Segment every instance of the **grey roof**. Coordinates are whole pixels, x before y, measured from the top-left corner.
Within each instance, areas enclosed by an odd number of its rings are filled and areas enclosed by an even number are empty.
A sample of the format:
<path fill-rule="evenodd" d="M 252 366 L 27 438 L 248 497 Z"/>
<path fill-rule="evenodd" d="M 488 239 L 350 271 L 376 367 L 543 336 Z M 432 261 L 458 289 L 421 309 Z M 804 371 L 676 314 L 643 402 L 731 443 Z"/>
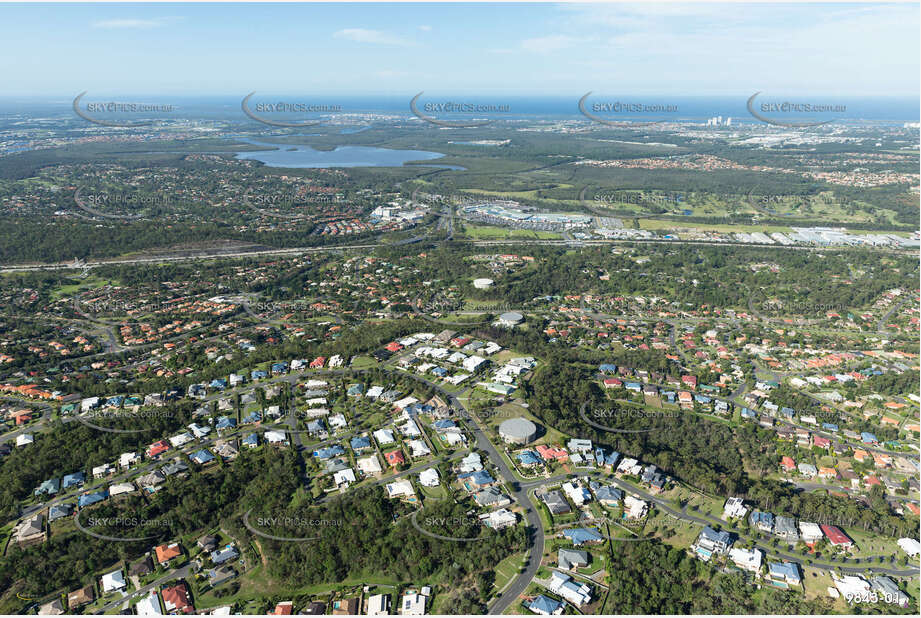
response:
<path fill-rule="evenodd" d="M 539 496 L 542 501 L 547 505 L 552 514 L 559 514 L 571 512 L 571 507 L 559 490 L 554 490 L 549 492 L 544 493 Z"/>
<path fill-rule="evenodd" d="M 574 566 L 583 566 L 588 564 L 589 560 L 589 556 L 588 552 L 564 548 L 560 548 L 558 551 L 558 564 L 561 569 L 569 570 Z"/>
<path fill-rule="evenodd" d="M 474 495 L 474 498 L 478 505 L 483 506 L 487 506 L 497 504 L 503 500 L 503 498 L 507 499 L 501 491 L 494 487 L 489 487 Z"/>
<path fill-rule="evenodd" d="M 776 516 L 774 524 L 774 534 L 777 536 L 793 539 L 798 538 L 798 534 L 795 520 L 793 518 L 782 516 Z"/>
<path fill-rule="evenodd" d="M 501 423 L 499 427 L 499 431 L 500 435 L 507 436 L 511 438 L 522 440 L 529 440 L 534 437 L 537 431 L 537 426 L 531 421 L 523 417 L 514 418 L 508 419 Z"/>

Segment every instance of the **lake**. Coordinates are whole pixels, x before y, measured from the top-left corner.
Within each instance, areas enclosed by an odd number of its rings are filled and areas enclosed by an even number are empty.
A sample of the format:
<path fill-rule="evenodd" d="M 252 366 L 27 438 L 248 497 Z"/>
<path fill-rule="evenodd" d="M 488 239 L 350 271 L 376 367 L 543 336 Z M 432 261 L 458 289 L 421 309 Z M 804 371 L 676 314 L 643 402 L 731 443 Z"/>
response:
<path fill-rule="evenodd" d="M 363 167 L 400 167 L 411 161 L 430 161 L 444 157 L 444 154 L 430 151 L 401 150 L 361 146 L 339 146 L 330 151 L 317 150 L 308 145 L 274 144 L 259 141 L 248 138 L 238 138 L 239 140 L 252 145 L 263 146 L 274 150 L 237 152 L 234 158 L 259 161 L 271 167 L 300 168 Z M 458 166 L 431 164 L 421 164 L 427 167 L 436 167 L 455 170 L 466 169 Z"/>

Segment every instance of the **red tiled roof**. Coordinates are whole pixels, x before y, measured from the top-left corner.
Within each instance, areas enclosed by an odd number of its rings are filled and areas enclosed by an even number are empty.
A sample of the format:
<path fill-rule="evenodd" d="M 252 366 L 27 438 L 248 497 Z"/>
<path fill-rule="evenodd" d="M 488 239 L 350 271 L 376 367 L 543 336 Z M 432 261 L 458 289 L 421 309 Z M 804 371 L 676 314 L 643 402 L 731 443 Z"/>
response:
<path fill-rule="evenodd" d="M 835 526 L 822 524 L 820 527 L 822 531 L 829 540 L 832 545 L 851 545 L 852 541 L 845 533 Z"/>

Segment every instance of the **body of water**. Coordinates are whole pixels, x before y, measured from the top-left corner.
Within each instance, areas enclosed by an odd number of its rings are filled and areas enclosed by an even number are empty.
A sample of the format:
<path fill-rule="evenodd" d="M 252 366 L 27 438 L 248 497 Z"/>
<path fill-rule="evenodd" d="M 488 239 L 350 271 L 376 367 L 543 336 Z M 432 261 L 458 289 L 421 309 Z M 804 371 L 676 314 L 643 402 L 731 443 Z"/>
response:
<path fill-rule="evenodd" d="M 401 167 L 412 161 L 431 161 L 444 157 L 444 154 L 430 151 L 402 150 L 360 146 L 339 146 L 329 151 L 315 149 L 308 145 L 275 144 L 263 142 L 249 138 L 237 138 L 241 141 L 252 145 L 268 147 L 274 150 L 237 152 L 235 158 L 239 159 L 256 160 L 272 167 L 299 168 L 362 167 Z M 459 166 L 432 164 L 420 164 L 429 167 L 436 167 L 455 170 L 464 170 Z"/>
<path fill-rule="evenodd" d="M 734 123 L 760 123 L 747 112 L 746 103 L 755 90 L 740 92 L 734 96 L 641 95 L 607 91 L 599 86 L 586 103 L 590 111 L 593 103 L 659 104 L 678 107 L 676 112 L 660 114 L 667 120 L 701 121 L 714 116 L 732 117 Z M 825 114 L 845 123 L 864 121 L 890 123 L 919 122 L 919 97 L 864 97 L 841 95 L 813 95 L 764 91 L 757 99 L 757 103 L 786 101 L 847 106 L 845 113 Z M 578 108 L 578 100 L 586 93 L 579 90 L 568 95 L 538 96 L 451 94 L 426 91 L 419 103 L 421 110 L 427 102 L 457 102 L 508 106 L 508 112 L 483 115 L 498 119 L 530 119 L 541 117 L 560 119 L 584 119 Z M 239 98 L 224 96 L 174 97 L 135 94 L 125 99 L 174 105 L 179 110 L 169 118 L 243 120 Z M 409 102 L 414 93 L 410 92 L 405 95 L 355 96 L 315 95 L 284 95 L 288 99 L 307 102 L 336 102 L 345 113 L 385 113 L 411 117 Z M 0 97 L 0 115 L 19 115 L 30 118 L 62 114 L 72 117 L 72 98 L 49 99 L 37 97 Z M 650 114 L 622 114 L 625 119 L 645 119 Z M 349 127 L 341 132 L 345 134 L 366 130 L 365 127 Z M 433 114 L 438 117 L 453 118 L 453 114 Z M 462 119 L 470 116 L 461 114 Z"/>

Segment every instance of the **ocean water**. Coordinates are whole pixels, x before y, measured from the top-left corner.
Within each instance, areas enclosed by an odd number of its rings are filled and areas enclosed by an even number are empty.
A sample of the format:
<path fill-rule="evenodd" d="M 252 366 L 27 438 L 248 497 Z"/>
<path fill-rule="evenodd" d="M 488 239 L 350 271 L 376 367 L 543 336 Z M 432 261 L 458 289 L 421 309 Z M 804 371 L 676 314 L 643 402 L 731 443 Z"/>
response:
<path fill-rule="evenodd" d="M 460 120 L 473 118 L 504 119 L 584 119 L 577 104 L 585 92 L 575 93 L 571 96 L 471 95 L 467 94 L 426 92 L 417 102 L 417 108 L 423 113 L 439 119 Z M 676 107 L 676 112 L 597 114 L 603 117 L 632 120 L 663 120 L 702 121 L 714 116 L 731 117 L 734 123 L 759 123 L 748 111 L 746 105 L 748 98 L 755 92 L 741 93 L 737 96 L 691 96 L 622 94 L 607 92 L 594 92 L 585 103 L 590 112 L 594 103 L 619 103 Z M 805 114 L 798 117 L 834 118 L 844 122 L 864 121 L 894 123 L 918 122 L 920 99 L 911 97 L 855 97 L 828 95 L 799 95 L 764 91 L 757 99 L 756 111 L 760 102 L 791 102 L 843 106 L 847 109 L 842 113 Z M 83 102 L 126 101 L 174 105 L 177 110 L 162 117 L 221 120 L 232 119 L 246 120 L 240 106 L 242 98 L 229 96 L 171 97 L 160 95 L 127 94 L 115 97 L 86 97 Z M 266 97 L 260 101 L 282 101 L 295 103 L 339 105 L 342 114 L 359 114 L 364 113 L 393 114 L 412 119 L 410 103 L 416 92 L 404 95 L 354 96 L 297 94 Z M 59 115 L 73 116 L 71 97 L 52 100 L 6 97 L 0 99 L 0 116 L 45 117 Z M 502 106 L 509 111 L 479 113 L 451 113 L 427 111 L 425 106 L 445 103 Z M 368 129 L 362 126 L 346 132 L 356 132 Z M 271 118 L 284 119 L 284 114 L 272 114 Z M 310 113 L 309 118 L 323 116 Z"/>

